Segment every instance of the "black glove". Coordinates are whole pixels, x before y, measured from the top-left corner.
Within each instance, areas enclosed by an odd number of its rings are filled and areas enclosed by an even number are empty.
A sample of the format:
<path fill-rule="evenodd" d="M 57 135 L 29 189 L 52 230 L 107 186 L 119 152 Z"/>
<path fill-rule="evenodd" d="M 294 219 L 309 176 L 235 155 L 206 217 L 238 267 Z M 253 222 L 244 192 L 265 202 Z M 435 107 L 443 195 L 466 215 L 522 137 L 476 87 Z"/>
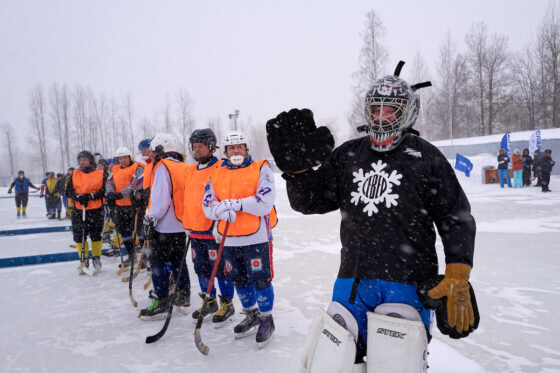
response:
<path fill-rule="evenodd" d="M 155 227 L 157 224 L 157 219 L 149 216 L 145 216 L 143 220 L 143 231 L 144 239 L 147 240 L 153 240 L 154 237 Z"/>
<path fill-rule="evenodd" d="M 76 201 L 77 201 L 81 204 L 85 206 L 87 206 L 88 202 L 91 198 L 90 199 L 90 194 L 78 194 L 76 197 Z"/>
<path fill-rule="evenodd" d="M 115 203 L 115 202 L 118 198 L 117 194 L 113 192 L 109 192 L 111 193 L 107 193 L 106 198 L 108 204 L 111 205 Z"/>
<path fill-rule="evenodd" d="M 327 158 L 334 147 L 334 139 L 329 129 L 324 126 L 317 128 L 314 121 L 312 112 L 308 109 L 291 109 L 288 113 L 284 112 L 280 113 L 277 117 L 268 121 L 266 125 L 268 143 L 270 150 L 279 169 L 286 173 L 291 173 L 311 168 L 319 165 Z"/>
<path fill-rule="evenodd" d="M 12 191 L 10 188 L 8 191 L 8 194 L 11 194 L 12 192 Z"/>

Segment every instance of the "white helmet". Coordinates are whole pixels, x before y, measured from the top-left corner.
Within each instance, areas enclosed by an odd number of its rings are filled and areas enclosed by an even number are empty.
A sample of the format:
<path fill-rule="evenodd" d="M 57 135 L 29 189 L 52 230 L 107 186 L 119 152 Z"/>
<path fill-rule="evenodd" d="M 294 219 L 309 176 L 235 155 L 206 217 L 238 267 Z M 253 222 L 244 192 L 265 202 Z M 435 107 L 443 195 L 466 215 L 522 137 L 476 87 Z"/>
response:
<path fill-rule="evenodd" d="M 244 144 L 247 146 L 248 142 L 248 137 L 244 134 L 243 133 L 238 131 L 228 133 L 224 138 L 223 143 L 224 147 L 225 146 L 231 145 Z"/>
<path fill-rule="evenodd" d="M 232 145 L 244 144 L 247 151 L 245 156 L 237 155 L 232 156 L 227 159 L 231 164 L 235 166 L 239 166 L 243 164 L 249 158 L 248 141 L 248 137 L 243 134 L 243 133 L 238 131 L 234 131 L 227 134 L 224 138 L 223 143 L 225 150 L 227 156 L 227 146 Z"/>
<path fill-rule="evenodd" d="M 126 147 L 119 147 L 115 152 L 114 157 L 116 158 L 126 156 L 130 156 L 132 159 L 132 152 Z"/>
<path fill-rule="evenodd" d="M 171 152 L 177 152 L 178 147 L 177 146 L 177 141 L 176 137 L 170 134 L 166 133 L 160 133 L 153 138 L 150 143 L 150 150 L 157 154 L 156 148 L 160 146 L 162 147 L 161 151 L 164 153 Z"/>

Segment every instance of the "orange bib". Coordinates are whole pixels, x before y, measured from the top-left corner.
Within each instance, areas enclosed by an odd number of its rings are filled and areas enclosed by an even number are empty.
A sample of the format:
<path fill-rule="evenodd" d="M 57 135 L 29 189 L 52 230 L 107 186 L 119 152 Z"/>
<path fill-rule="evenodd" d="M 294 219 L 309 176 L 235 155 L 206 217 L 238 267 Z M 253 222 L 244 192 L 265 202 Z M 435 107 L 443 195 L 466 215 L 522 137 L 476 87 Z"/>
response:
<path fill-rule="evenodd" d="M 207 218 L 202 209 L 202 203 L 205 192 L 205 187 L 208 183 L 212 175 L 223 162 L 219 161 L 206 168 L 198 170 L 196 163 L 187 167 L 184 198 L 183 226 L 187 229 L 199 232 L 207 232 L 212 226 L 213 221 Z"/>
<path fill-rule="evenodd" d="M 260 176 L 260 171 L 264 163 L 268 166 L 268 162 L 261 160 L 251 162 L 250 166 L 234 169 L 230 169 L 226 167 L 219 167 L 211 178 L 211 184 L 217 198 L 221 201 L 227 199 L 239 199 L 249 197 L 256 195 Z M 239 210 L 236 214 L 236 221 L 230 224 L 228 231 L 228 236 L 247 236 L 255 233 L 259 230 L 261 221 L 260 217 Z M 277 222 L 277 216 L 274 206 L 269 214 L 271 226 L 271 228 L 275 226 Z M 220 221 L 218 225 L 218 231 L 223 234 L 226 222 Z"/>
<path fill-rule="evenodd" d="M 103 186 L 103 182 L 104 174 L 102 170 L 96 170 L 89 173 L 86 173 L 78 169 L 73 171 L 72 177 L 72 181 L 73 185 L 76 195 L 81 194 L 86 194 L 95 193 L 99 191 Z M 102 200 L 101 199 L 97 200 L 93 200 L 88 202 L 86 209 L 87 210 L 97 209 L 102 207 Z M 76 208 L 80 210 L 83 208 L 82 204 L 77 201 L 75 201 Z"/>
<path fill-rule="evenodd" d="M 155 177 L 156 170 L 163 165 L 168 171 L 170 176 L 172 189 L 171 194 L 173 201 L 176 218 L 182 222 L 183 216 L 184 199 L 183 201 L 186 169 L 188 167 L 185 163 L 166 159 L 159 161 L 154 169 L 153 167 L 152 173 Z M 148 208 L 148 213 L 152 203 L 152 195 L 151 193 Z M 153 185 L 153 177 L 151 177 L 150 189 Z"/>

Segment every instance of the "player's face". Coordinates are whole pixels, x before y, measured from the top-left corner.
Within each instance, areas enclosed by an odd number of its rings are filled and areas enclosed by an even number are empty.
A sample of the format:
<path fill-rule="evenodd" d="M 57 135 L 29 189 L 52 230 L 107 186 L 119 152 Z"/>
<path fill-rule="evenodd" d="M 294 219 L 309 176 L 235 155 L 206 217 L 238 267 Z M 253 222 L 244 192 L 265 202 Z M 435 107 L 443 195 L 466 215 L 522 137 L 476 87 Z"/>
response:
<path fill-rule="evenodd" d="M 118 158 L 119 165 L 123 168 L 124 168 L 130 165 L 130 157 L 128 156 L 122 156 Z"/>
<path fill-rule="evenodd" d="M 373 110 L 372 116 L 374 123 L 384 125 L 386 125 L 396 121 L 396 108 L 389 106 L 376 106 Z"/>
<path fill-rule="evenodd" d="M 211 153 L 206 143 L 198 143 L 196 142 L 192 144 L 192 149 L 194 157 L 203 159 L 209 157 Z"/>
<path fill-rule="evenodd" d="M 228 145 L 226 150 L 226 154 L 228 158 L 238 155 L 245 157 L 247 154 L 246 144 L 237 144 L 235 145 Z"/>
<path fill-rule="evenodd" d="M 91 167 L 91 165 L 89 159 L 85 158 L 80 158 L 79 160 L 79 164 L 80 168 L 84 168 Z"/>

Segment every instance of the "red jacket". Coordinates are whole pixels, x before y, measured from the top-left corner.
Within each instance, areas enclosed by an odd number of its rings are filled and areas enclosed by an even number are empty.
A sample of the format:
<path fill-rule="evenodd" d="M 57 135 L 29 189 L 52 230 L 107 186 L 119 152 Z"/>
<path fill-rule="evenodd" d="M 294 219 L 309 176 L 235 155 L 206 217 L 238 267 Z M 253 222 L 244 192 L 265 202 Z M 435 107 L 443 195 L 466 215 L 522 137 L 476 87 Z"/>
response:
<path fill-rule="evenodd" d="M 512 156 L 512 170 L 514 171 L 523 170 L 523 157 L 514 153 Z"/>

